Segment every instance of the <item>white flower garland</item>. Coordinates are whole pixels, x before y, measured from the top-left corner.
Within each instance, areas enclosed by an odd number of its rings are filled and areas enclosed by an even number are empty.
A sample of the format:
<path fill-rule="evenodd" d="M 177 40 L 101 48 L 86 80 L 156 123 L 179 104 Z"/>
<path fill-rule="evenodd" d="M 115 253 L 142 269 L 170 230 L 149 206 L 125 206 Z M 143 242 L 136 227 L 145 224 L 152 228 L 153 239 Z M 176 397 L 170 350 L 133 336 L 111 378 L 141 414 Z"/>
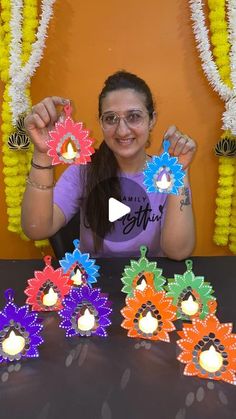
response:
<path fill-rule="evenodd" d="M 200 57 L 202 61 L 202 66 L 205 73 L 210 83 L 213 88 L 221 97 L 225 102 L 231 97 L 233 93 L 232 89 L 231 89 L 222 82 L 216 65 L 213 59 L 210 44 L 208 37 L 208 30 L 206 26 L 202 3 L 202 0 L 190 0 L 191 18 L 193 21 L 193 29 L 198 48 L 200 52 Z"/>
<path fill-rule="evenodd" d="M 233 86 L 231 96 L 226 102 L 225 107 L 225 111 L 222 118 L 223 120 L 223 129 L 227 130 L 227 128 L 231 130 L 232 134 L 236 135 L 236 5 L 235 0 L 228 0 L 228 12 L 229 34 L 231 47 L 230 54 L 231 79 Z"/>
<path fill-rule="evenodd" d="M 11 27 L 10 60 L 11 61 L 10 68 L 10 74 L 11 84 L 9 89 L 9 93 L 11 100 L 12 117 L 13 125 L 15 125 L 19 116 L 20 115 L 28 110 L 29 106 L 29 102 L 26 93 L 26 88 L 29 83 L 32 76 L 39 65 L 42 57 L 45 44 L 46 34 L 48 25 L 53 13 L 53 5 L 56 0 L 42 0 L 42 11 L 39 25 L 35 41 L 32 46 L 32 51 L 27 63 L 22 67 L 21 55 L 22 51 L 21 35 L 22 19 L 22 10 L 23 4 L 22 0 L 11 0 L 12 16 L 10 25 Z"/>
<path fill-rule="evenodd" d="M 231 48 L 230 54 L 231 72 L 231 78 L 234 89 L 235 91 L 236 87 L 236 4 L 235 0 L 228 0 L 228 17 L 229 29 L 229 33 Z"/>
<path fill-rule="evenodd" d="M 202 61 L 202 66 L 210 84 L 225 102 L 225 111 L 222 116 L 223 124 L 222 128 L 225 130 L 230 130 L 233 135 L 236 135 L 236 7 L 235 0 L 228 0 L 228 15 L 230 32 L 231 48 L 230 56 L 231 62 L 231 78 L 233 86 L 233 89 L 229 88 L 227 85 L 223 83 L 221 79 L 210 49 L 210 43 L 208 37 L 208 30 L 206 27 L 202 3 L 202 0 L 190 0 L 191 18 L 193 21 L 193 29 L 198 48 L 200 52 L 200 57 Z"/>

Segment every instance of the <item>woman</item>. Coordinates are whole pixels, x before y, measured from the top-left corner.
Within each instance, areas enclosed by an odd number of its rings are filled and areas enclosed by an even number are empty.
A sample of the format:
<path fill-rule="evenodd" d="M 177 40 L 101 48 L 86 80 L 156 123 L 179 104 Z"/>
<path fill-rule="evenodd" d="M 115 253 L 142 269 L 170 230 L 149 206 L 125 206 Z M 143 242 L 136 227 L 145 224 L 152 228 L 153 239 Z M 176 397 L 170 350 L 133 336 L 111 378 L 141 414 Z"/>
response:
<path fill-rule="evenodd" d="M 185 170 L 184 185 L 177 196 L 160 193 L 146 194 L 143 185 L 143 171 L 147 162 L 152 158 L 147 155 L 145 150 L 149 144 L 151 131 L 156 123 L 156 116 L 151 91 L 145 82 L 135 75 L 124 71 L 119 71 L 106 80 L 99 98 L 99 116 L 104 139 L 99 148 L 92 157 L 92 162 L 86 166 L 70 166 L 63 174 L 53 190 L 53 170 L 45 141 L 49 138 L 48 132 L 53 129 L 55 122 L 62 117 L 58 114 L 57 107 L 67 104 L 68 100 L 58 97 L 48 97 L 32 108 L 32 112 L 25 119 L 25 127 L 34 144 L 34 154 L 22 206 L 22 227 L 27 236 L 36 240 L 51 236 L 70 220 L 80 208 L 81 214 L 81 225 L 80 232 L 81 250 L 90 252 L 94 256 L 138 256 L 140 244 L 149 247 L 149 256 L 165 256 L 178 260 L 184 259 L 192 253 L 195 242 L 195 233 L 188 174 L 188 169 L 192 161 L 196 148 L 194 141 L 172 126 L 165 132 L 165 137 L 170 143 L 169 154 L 177 157 Z M 126 204 L 126 198 L 137 201 L 138 205 L 135 216 L 127 215 L 122 220 L 111 223 L 108 218 L 108 201 L 110 196 Z M 132 195 L 133 184 L 142 190 L 143 196 Z M 137 225 L 141 228 L 133 235 L 132 223 Z M 144 202 L 147 198 L 149 202 L 145 207 Z"/>

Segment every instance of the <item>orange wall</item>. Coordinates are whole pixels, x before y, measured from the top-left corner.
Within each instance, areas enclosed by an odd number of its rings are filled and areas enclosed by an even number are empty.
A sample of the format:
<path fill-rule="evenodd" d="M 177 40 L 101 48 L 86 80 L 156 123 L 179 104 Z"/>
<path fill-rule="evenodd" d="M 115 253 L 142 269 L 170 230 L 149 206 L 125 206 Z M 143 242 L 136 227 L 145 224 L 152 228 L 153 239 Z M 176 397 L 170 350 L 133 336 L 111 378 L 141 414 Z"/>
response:
<path fill-rule="evenodd" d="M 214 155 L 213 148 L 221 133 L 221 115 L 223 111 L 223 104 L 210 87 L 202 71 L 195 44 L 190 21 L 190 14 L 187 0 L 167 0 L 163 1 L 149 0 L 144 3 L 139 0 L 103 0 L 98 3 L 93 0 L 82 1 L 66 0 L 57 0 L 54 7 L 54 16 L 51 22 L 44 57 L 32 81 L 31 91 L 33 103 L 48 95 L 61 95 L 71 99 L 75 106 L 74 119 L 83 120 L 92 131 L 93 136 L 100 142 L 101 136 L 97 119 L 97 98 L 105 77 L 119 69 L 125 69 L 137 74 L 145 79 L 152 89 L 156 102 L 158 113 L 158 122 L 153 134 L 151 152 L 157 153 L 163 133 L 169 125 L 174 124 L 198 141 L 198 150 L 191 171 L 194 211 L 196 216 L 197 232 L 197 244 L 194 255 L 225 255 L 230 254 L 227 248 L 218 247 L 212 243 L 214 220 L 215 194 L 217 182 L 217 159 Z M 26 258 L 41 257 L 40 251 L 35 248 L 32 242 L 24 242 L 14 234 L 7 231 L 6 222 L 6 209 L 4 203 L 3 179 L 1 175 L 0 180 L 0 198 L 3 203 L 0 215 L 0 258 Z"/>

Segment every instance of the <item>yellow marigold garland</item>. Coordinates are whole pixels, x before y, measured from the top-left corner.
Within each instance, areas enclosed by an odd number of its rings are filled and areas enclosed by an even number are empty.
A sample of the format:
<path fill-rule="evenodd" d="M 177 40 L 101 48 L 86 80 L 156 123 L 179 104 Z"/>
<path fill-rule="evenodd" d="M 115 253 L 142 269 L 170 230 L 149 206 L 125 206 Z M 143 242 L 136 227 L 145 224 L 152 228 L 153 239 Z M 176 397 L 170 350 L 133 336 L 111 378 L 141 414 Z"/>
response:
<path fill-rule="evenodd" d="M 234 187 L 235 163 L 235 159 L 230 157 L 219 157 L 219 165 L 218 169 L 219 175 L 216 202 L 216 210 L 215 227 L 213 239 L 216 244 L 223 246 L 227 245 L 230 232 L 230 219 L 231 215 L 232 199 L 235 188 Z M 227 132 L 222 135 L 222 137 L 226 136 L 229 137 Z"/>
<path fill-rule="evenodd" d="M 216 244 L 224 246 L 228 244 L 229 234 L 232 241 L 231 228 L 232 212 L 231 210 L 233 193 L 235 193 L 234 179 L 235 171 L 235 159 L 231 157 L 219 157 L 219 174 L 216 203 L 216 210 L 215 227 L 213 239 Z M 226 2 L 225 0 L 208 0 L 210 29 L 211 31 L 211 42 L 213 46 L 213 53 L 222 81 L 232 89 L 232 83 L 230 77 L 231 73 L 229 51 L 230 53 L 230 44 L 228 38 L 228 29 L 225 10 Z M 222 138 L 234 138 L 229 131 L 225 131 L 221 137 Z"/>
<path fill-rule="evenodd" d="M 234 191 L 232 199 L 232 205 L 230 221 L 230 240 L 229 249 L 230 249 L 232 253 L 236 254 L 236 172 L 235 170 L 234 179 Z"/>
<path fill-rule="evenodd" d="M 9 46 L 11 38 L 10 27 L 9 23 L 11 18 L 11 6 L 10 2 L 5 0 L 1 0 L 1 21 L 0 44 L 0 63 L 1 79 L 5 84 L 5 88 L 3 96 L 2 113 L 2 124 L 1 128 L 3 135 L 2 137 L 3 141 L 3 145 L 2 149 L 3 153 L 3 162 L 6 168 L 8 166 L 12 168 L 18 166 L 18 156 L 16 155 L 13 156 L 13 152 L 6 146 L 9 136 L 12 132 L 13 128 L 11 121 L 11 110 L 9 106 L 9 95 L 8 93 L 10 84 L 9 71 L 10 64 L 9 53 Z M 16 225 L 16 220 L 18 220 L 19 216 L 9 216 L 9 223 L 8 230 L 15 232 L 20 232 Z M 5 176 L 4 181 L 6 186 L 7 185 L 9 189 L 11 186 L 11 176 L 4 173 Z M 8 207 L 14 207 L 14 203 L 7 201 L 7 194 L 6 197 L 6 202 Z"/>
<path fill-rule="evenodd" d="M 8 230 L 20 234 L 21 238 L 28 240 L 22 231 L 21 226 L 21 205 L 23 193 L 25 188 L 26 176 L 29 170 L 29 165 L 32 155 L 32 148 L 28 151 L 13 151 L 9 149 L 7 144 L 9 136 L 14 130 L 12 123 L 12 113 L 9 105 L 10 101 L 9 93 L 9 89 L 11 82 L 9 75 L 10 61 L 10 53 L 11 31 L 10 23 L 11 19 L 11 2 L 8 0 L 0 0 L 1 10 L 0 35 L 0 73 L 1 79 L 5 84 L 5 88 L 3 96 L 2 113 L 2 127 L 1 125 L 3 144 L 2 148 L 3 154 L 3 161 L 4 167 L 3 171 L 4 177 L 6 200 L 8 219 Z M 21 55 L 22 64 L 25 64 L 28 60 L 31 52 L 32 44 L 35 40 L 35 35 L 38 22 L 37 18 L 38 10 L 37 0 L 25 0 L 23 10 L 22 39 L 22 57 Z M 37 247 L 43 247 L 48 245 L 48 240 L 35 242 Z M 30 102 L 30 95 L 29 86 L 26 86 L 26 92 Z"/>

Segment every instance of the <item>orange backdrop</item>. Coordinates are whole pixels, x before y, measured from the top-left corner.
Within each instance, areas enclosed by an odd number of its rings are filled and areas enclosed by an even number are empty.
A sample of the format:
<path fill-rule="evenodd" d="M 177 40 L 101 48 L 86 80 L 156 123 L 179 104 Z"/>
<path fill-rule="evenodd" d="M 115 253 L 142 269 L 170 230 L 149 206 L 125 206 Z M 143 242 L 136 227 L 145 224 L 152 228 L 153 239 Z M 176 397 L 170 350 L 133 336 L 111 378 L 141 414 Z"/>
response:
<path fill-rule="evenodd" d="M 228 248 L 217 247 L 212 240 L 214 224 L 215 194 L 217 183 L 218 160 L 214 155 L 213 148 L 221 133 L 221 117 L 224 105 L 209 85 L 202 71 L 192 31 L 188 1 L 170 0 L 160 1 L 148 0 L 144 3 L 140 0 L 102 0 L 98 2 L 90 0 L 80 2 L 72 0 L 57 0 L 54 7 L 54 15 L 50 25 L 43 59 L 33 78 L 31 90 L 33 104 L 48 95 L 60 95 L 73 101 L 75 108 L 73 118 L 84 122 L 99 144 L 101 137 L 97 116 L 97 97 L 106 77 L 119 69 L 125 69 L 135 73 L 144 78 L 150 86 L 155 98 L 158 114 L 158 123 L 152 135 L 151 153 L 157 153 L 164 132 L 168 126 L 174 124 L 197 141 L 198 149 L 191 171 L 194 210 L 196 218 L 197 234 L 197 243 L 194 255 L 230 255 Z M 0 214 L 0 258 L 26 258 L 41 257 L 40 251 L 34 247 L 33 242 L 24 242 L 16 235 L 7 231 L 7 222 L 4 192 L 4 186 L 1 169 L 0 174 L 0 197 L 2 204 L 2 210 Z M 62 169 L 58 168 L 57 177 Z"/>

